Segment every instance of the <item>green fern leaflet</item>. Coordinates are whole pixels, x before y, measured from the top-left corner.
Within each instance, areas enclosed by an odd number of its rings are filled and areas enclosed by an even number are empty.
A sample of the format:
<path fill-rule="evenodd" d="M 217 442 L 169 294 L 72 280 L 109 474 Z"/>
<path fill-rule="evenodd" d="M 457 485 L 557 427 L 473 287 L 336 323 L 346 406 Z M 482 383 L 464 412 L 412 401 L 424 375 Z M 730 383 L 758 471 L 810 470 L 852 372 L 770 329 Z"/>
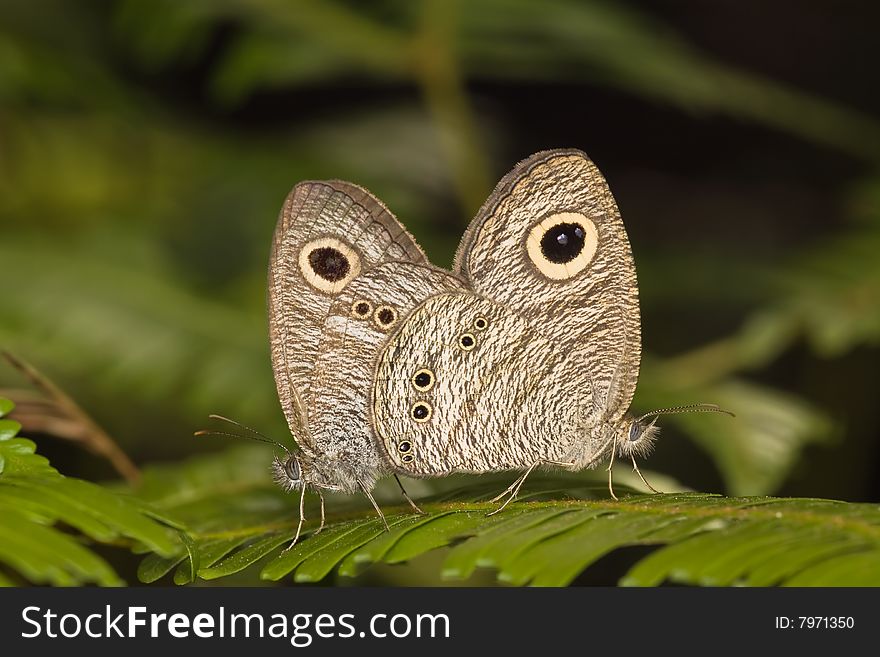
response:
<path fill-rule="evenodd" d="M 481 567 L 494 568 L 499 581 L 513 585 L 564 586 L 607 553 L 628 546 L 656 546 L 622 577 L 621 585 L 651 586 L 672 582 L 696 585 L 880 585 L 880 506 L 815 499 L 722 496 L 693 493 L 646 495 L 631 493 L 613 502 L 602 485 L 581 477 L 561 476 L 533 479 L 519 500 L 497 515 L 485 515 L 495 506 L 485 501 L 504 486 L 499 478 L 419 501 L 426 515 L 414 515 L 404 505 L 384 506 L 391 529 L 387 533 L 371 508 L 349 506 L 355 498 L 333 500 L 325 530 L 307 536 L 286 553 L 296 518 L 295 500 L 273 487 L 266 473 L 267 455 L 265 450 L 245 448 L 178 466 L 148 471 L 142 495 L 186 522 L 194 544 L 170 558 L 152 555 L 143 560 L 139 574 L 144 581 L 155 581 L 175 568 L 174 581 L 183 584 L 195 579 L 214 580 L 257 566 L 263 579 L 317 582 L 330 575 L 355 576 L 371 563 L 402 563 L 438 548 L 448 548 L 442 574 L 451 580 L 465 580 Z M 315 529 L 316 509 L 306 509 L 311 528 Z"/>
<path fill-rule="evenodd" d="M 109 586 L 124 584 L 108 563 L 89 547 L 89 543 L 124 545 L 136 550 L 170 555 L 180 550 L 178 532 L 171 527 L 173 519 L 135 498 L 113 492 L 93 483 L 64 476 L 50 466 L 48 461 L 35 453 L 36 445 L 31 441 L 17 436 L 20 425 L 13 420 L 0 419 L 0 584 L 13 585 L 20 578 L 31 582 L 65 586 L 93 583 Z M 0 418 L 9 413 L 14 406 L 8 400 L 0 399 Z"/>

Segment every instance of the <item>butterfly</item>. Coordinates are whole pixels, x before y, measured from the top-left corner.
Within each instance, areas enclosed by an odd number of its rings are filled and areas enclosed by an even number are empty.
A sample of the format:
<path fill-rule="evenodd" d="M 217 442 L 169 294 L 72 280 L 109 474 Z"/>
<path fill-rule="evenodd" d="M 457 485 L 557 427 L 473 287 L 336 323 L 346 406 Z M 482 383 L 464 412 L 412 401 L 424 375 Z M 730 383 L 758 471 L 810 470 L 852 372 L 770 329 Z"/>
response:
<path fill-rule="evenodd" d="M 618 207 L 601 173 L 581 150 L 566 149 L 540 152 L 519 163 L 498 184 L 463 235 L 452 271 L 432 265 L 413 237 L 379 199 L 355 184 L 337 180 L 300 182 L 286 198 L 274 235 L 268 277 L 269 330 L 272 362 L 279 399 L 297 447 L 273 462 L 274 477 L 287 491 L 300 490 L 300 517 L 294 544 L 304 523 L 304 493 L 312 488 L 321 498 L 321 528 L 324 524 L 324 491 L 363 492 L 384 522 L 384 517 L 371 492 L 378 478 L 392 474 L 414 510 L 420 511 L 404 490 L 398 475 L 418 478 L 512 470 L 523 472 L 494 502 L 506 497 L 496 512 L 513 500 L 531 471 L 543 466 L 575 470 L 594 467 L 608 458 L 609 488 L 614 457 L 629 458 L 638 473 L 635 457 L 648 454 L 657 434 L 657 415 L 689 411 L 724 412 L 713 404 L 695 404 L 634 416 L 629 411 L 639 375 L 641 344 L 638 287 L 631 249 Z"/>

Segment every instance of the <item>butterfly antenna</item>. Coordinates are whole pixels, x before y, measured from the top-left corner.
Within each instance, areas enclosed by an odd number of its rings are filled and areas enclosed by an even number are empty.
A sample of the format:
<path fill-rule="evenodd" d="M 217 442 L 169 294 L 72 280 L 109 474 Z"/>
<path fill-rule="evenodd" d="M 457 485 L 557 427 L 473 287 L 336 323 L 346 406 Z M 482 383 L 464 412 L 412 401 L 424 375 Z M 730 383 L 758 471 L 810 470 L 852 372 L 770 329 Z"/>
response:
<path fill-rule="evenodd" d="M 209 418 L 223 421 L 234 425 L 248 432 L 265 440 L 269 440 L 270 442 L 274 442 L 269 439 L 262 433 L 248 426 L 227 417 L 216 414 L 209 414 Z"/>
<path fill-rule="evenodd" d="M 226 421 L 252 433 L 249 435 L 209 429 L 199 430 L 192 435 L 199 437 L 199 436 L 214 435 L 243 439 L 247 439 L 272 445 L 281 448 L 289 455 L 291 452 L 286 446 L 277 441 L 273 440 L 254 430 L 233 420 L 217 415 L 212 414 L 208 416 L 213 419 L 218 419 Z"/>
<path fill-rule="evenodd" d="M 660 409 L 649 412 L 637 418 L 635 422 L 639 422 L 650 417 L 662 415 L 686 413 L 721 413 L 736 417 L 733 412 L 723 409 L 715 404 L 705 403 L 697 403 Z"/>

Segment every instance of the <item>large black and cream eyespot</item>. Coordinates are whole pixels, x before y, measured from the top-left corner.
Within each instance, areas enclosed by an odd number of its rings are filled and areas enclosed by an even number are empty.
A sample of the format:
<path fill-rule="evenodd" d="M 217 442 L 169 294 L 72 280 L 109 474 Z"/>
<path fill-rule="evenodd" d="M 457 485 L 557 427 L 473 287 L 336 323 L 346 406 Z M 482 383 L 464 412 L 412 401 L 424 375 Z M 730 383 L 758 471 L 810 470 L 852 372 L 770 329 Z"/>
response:
<path fill-rule="evenodd" d="M 302 247 L 299 256 L 299 265 L 301 272 L 309 284 L 319 291 L 330 294 L 337 294 L 353 279 L 360 273 L 361 267 L 360 256 L 350 245 L 336 238 L 330 237 L 324 237 L 309 242 Z"/>
<path fill-rule="evenodd" d="M 526 238 L 526 251 L 531 261 L 543 275 L 552 280 L 568 280 L 585 269 L 595 255 L 598 244 L 598 234 L 595 224 L 583 214 L 574 212 L 562 212 L 548 216 L 532 227 Z"/>

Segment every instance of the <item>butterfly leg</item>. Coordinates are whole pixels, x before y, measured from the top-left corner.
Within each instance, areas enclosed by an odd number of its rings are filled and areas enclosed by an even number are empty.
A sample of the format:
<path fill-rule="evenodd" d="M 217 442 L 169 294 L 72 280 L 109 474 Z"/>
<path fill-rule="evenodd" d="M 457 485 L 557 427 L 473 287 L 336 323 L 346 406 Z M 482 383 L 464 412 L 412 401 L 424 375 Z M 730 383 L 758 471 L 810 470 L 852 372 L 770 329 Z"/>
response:
<path fill-rule="evenodd" d="M 296 532 L 294 537 L 290 544 L 283 550 L 282 555 L 295 546 L 299 539 L 301 534 L 302 527 L 305 521 L 304 512 L 305 485 L 303 486 L 300 498 L 299 510 L 300 514 L 299 520 Z"/>
<path fill-rule="evenodd" d="M 421 510 L 418 506 L 410 497 L 407 493 L 400 480 L 398 476 L 395 473 L 394 477 L 404 497 L 415 512 L 419 514 L 424 514 L 425 512 Z"/>
<path fill-rule="evenodd" d="M 545 461 L 539 460 L 535 462 L 503 493 L 490 501 L 495 502 L 509 492 L 509 495 L 505 501 L 495 510 L 487 514 L 488 517 L 496 514 L 503 510 L 507 505 L 515 499 L 520 489 L 531 472 L 540 464 Z"/>
<path fill-rule="evenodd" d="M 516 478 L 512 484 L 506 489 L 499 494 L 487 501 L 490 503 L 493 503 L 498 501 L 504 497 L 509 493 L 515 489 L 525 475 L 523 474 Z"/>
<path fill-rule="evenodd" d="M 369 500 L 377 513 L 381 519 L 384 525 L 386 531 L 390 531 L 390 529 L 386 519 L 380 508 L 372 495 L 360 481 L 357 482 L 362 491 Z"/>
<path fill-rule="evenodd" d="M 315 535 L 319 534 L 325 526 L 325 503 L 323 493 L 318 489 L 318 493 L 320 500 L 320 511 L 321 519 L 319 528 L 314 532 Z"/>
<path fill-rule="evenodd" d="M 616 451 L 616 444 L 612 446 L 612 452 L 609 464 L 607 468 L 608 476 L 608 488 L 611 496 L 614 500 L 618 500 L 618 499 L 613 490 L 612 474 Z"/>
<path fill-rule="evenodd" d="M 644 477 L 640 471 L 635 460 L 634 455 L 631 455 L 634 470 L 638 475 L 641 480 L 652 492 L 660 494 L 661 492 L 653 487 Z"/>

